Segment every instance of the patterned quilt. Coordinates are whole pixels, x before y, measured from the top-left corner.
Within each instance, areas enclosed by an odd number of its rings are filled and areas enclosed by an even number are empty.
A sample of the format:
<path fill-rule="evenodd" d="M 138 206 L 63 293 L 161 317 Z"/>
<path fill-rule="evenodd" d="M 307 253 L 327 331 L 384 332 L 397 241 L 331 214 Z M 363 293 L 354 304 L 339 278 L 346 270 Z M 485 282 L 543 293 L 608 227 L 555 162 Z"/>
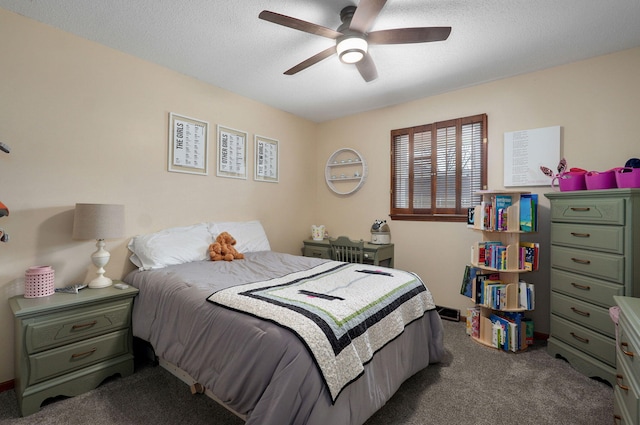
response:
<path fill-rule="evenodd" d="M 279 278 L 227 288 L 213 294 L 206 299 L 218 305 L 276 323 L 294 332 L 306 346 L 317 364 L 334 402 L 343 388 L 362 374 L 365 366 L 375 353 L 402 333 L 408 324 L 422 317 L 425 312 L 435 308 L 431 294 L 421 280 L 414 273 L 368 265 L 330 261 L 304 271 L 296 272 Z"/>

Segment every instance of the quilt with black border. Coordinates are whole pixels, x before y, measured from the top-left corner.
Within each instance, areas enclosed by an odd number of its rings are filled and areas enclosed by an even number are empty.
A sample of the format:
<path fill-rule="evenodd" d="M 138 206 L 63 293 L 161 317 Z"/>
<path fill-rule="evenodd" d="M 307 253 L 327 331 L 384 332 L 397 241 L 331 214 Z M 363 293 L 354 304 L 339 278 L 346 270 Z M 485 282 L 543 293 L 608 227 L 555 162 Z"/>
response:
<path fill-rule="evenodd" d="M 306 270 L 292 273 L 279 278 L 236 286 L 219 291 L 206 298 L 212 303 L 275 323 L 290 330 L 298 336 L 310 352 L 320 371 L 334 402 L 343 388 L 356 379 L 364 372 L 364 365 L 368 363 L 376 352 L 400 335 L 408 324 L 423 317 L 425 312 L 435 308 L 431 293 L 418 276 L 411 272 L 368 265 L 330 261 Z"/>

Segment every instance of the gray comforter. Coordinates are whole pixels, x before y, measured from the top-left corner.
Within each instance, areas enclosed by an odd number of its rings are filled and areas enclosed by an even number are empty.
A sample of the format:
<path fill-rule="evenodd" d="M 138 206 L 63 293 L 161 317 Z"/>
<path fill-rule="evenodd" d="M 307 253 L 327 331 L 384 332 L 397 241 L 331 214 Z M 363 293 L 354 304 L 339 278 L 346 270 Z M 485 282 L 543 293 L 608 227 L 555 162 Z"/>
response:
<path fill-rule="evenodd" d="M 266 251 L 246 254 L 246 259 L 229 262 L 196 262 L 147 271 L 134 271 L 125 278 L 126 282 L 141 290 L 134 303 L 133 320 L 133 335 L 150 342 L 158 356 L 186 371 L 234 411 L 247 415 L 247 424 L 264 425 L 309 424 L 362 424 L 393 395 L 402 382 L 431 363 L 440 361 L 443 355 L 442 324 L 435 310 L 427 312 L 423 318 L 410 324 L 400 336 L 380 350 L 366 366 L 364 375 L 344 389 L 334 404 L 313 359 L 302 342 L 291 332 L 272 323 L 214 305 L 206 300 L 212 293 L 231 286 L 273 278 L 312 267 L 325 260 Z"/>

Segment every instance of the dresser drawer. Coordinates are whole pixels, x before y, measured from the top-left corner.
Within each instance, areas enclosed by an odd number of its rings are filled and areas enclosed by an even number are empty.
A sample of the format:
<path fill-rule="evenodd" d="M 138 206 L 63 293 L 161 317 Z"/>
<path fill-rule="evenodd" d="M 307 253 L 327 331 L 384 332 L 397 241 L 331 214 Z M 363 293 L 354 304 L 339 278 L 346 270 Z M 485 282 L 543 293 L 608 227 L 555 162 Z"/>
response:
<path fill-rule="evenodd" d="M 304 257 L 313 257 L 327 259 L 331 259 L 330 249 L 328 248 L 312 246 L 304 246 Z"/>
<path fill-rule="evenodd" d="M 624 403 L 626 401 L 623 399 L 619 389 L 617 390 L 614 389 L 614 410 L 613 408 L 614 416 L 614 425 L 635 425 L 639 422 L 631 419 L 630 415 L 627 411 Z"/>
<path fill-rule="evenodd" d="M 551 328 L 551 334 L 555 337 L 605 363 L 614 366 L 615 362 L 616 351 L 615 340 L 570 321 L 562 318 L 552 313 L 550 322 Z"/>
<path fill-rule="evenodd" d="M 130 323 L 130 307 L 133 300 L 129 298 L 99 305 L 75 309 L 72 313 L 68 312 L 53 313 L 22 321 L 25 328 L 25 343 L 27 351 L 30 354 L 113 331 L 119 329 L 128 327 Z"/>
<path fill-rule="evenodd" d="M 129 329 L 123 329 L 118 331 L 36 354 L 29 356 L 29 364 L 30 370 L 28 384 L 31 385 L 99 362 L 108 359 L 129 353 L 130 347 L 130 338 Z"/>
<path fill-rule="evenodd" d="M 580 225 L 565 223 L 551 223 L 551 243 L 553 244 L 586 249 L 590 249 L 617 254 L 624 254 L 624 227 L 616 226 L 606 226 Z"/>
<path fill-rule="evenodd" d="M 578 223 L 609 224 L 613 224 L 624 225 L 625 203 L 625 199 L 610 199 L 583 198 L 579 199 L 558 199 L 551 203 L 551 221 L 556 221 Z"/>
<path fill-rule="evenodd" d="M 621 284 L 624 283 L 624 257 L 612 254 L 608 254 L 552 245 L 550 252 L 551 266 L 557 268 L 595 277 L 604 279 Z"/>
<path fill-rule="evenodd" d="M 551 269 L 551 287 L 552 291 L 561 293 L 607 308 L 614 306 L 615 302 L 612 296 L 620 296 L 624 295 L 624 286 L 620 284 L 612 283 L 585 276 L 556 269 Z"/>
<path fill-rule="evenodd" d="M 615 339 L 615 326 L 610 317 L 608 309 L 588 303 L 554 292 L 551 292 L 551 312 L 596 331 L 604 334 Z"/>
<path fill-rule="evenodd" d="M 619 318 L 618 333 L 618 364 L 624 363 L 629 371 L 636 376 L 640 378 L 640 337 L 636 331 L 633 331 L 633 328 L 628 319 L 624 314 L 621 314 Z"/>
<path fill-rule="evenodd" d="M 624 411 L 633 424 L 638 424 L 639 415 L 639 404 L 640 394 L 638 394 L 638 383 L 635 376 L 627 369 L 625 364 L 620 364 L 620 352 L 617 357 L 619 362 L 617 366 L 616 381 L 614 387 L 615 401 L 624 407 Z"/>

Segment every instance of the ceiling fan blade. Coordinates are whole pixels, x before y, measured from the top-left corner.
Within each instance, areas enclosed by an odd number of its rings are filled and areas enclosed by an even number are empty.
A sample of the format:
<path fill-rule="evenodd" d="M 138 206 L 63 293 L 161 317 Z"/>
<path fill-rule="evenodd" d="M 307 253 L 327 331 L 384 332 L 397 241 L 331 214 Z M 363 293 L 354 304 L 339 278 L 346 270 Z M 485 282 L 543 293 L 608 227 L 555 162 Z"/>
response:
<path fill-rule="evenodd" d="M 406 28 L 383 30 L 372 32 L 367 35 L 367 41 L 371 44 L 393 44 L 416 43 L 442 41 L 447 39 L 451 31 L 451 27 L 416 27 L 414 28 Z"/>
<path fill-rule="evenodd" d="M 356 66 L 359 72 L 365 81 L 368 82 L 375 80 L 378 76 L 377 70 L 372 58 L 370 54 L 366 53 L 363 59 L 356 63 Z"/>
<path fill-rule="evenodd" d="M 295 18 L 269 11 L 263 10 L 259 15 L 260 19 L 291 28 L 301 31 L 333 39 L 335 39 L 343 34 L 332 29 L 315 24 Z"/>
<path fill-rule="evenodd" d="M 284 72 L 285 75 L 293 75 L 321 61 L 336 53 L 336 46 L 331 46 L 323 51 L 309 58 L 295 66 Z"/>
<path fill-rule="evenodd" d="M 366 33 L 372 26 L 379 13 L 386 3 L 386 0 L 361 0 L 359 3 L 353 16 L 351 22 L 349 29 L 355 31 L 362 33 Z"/>

